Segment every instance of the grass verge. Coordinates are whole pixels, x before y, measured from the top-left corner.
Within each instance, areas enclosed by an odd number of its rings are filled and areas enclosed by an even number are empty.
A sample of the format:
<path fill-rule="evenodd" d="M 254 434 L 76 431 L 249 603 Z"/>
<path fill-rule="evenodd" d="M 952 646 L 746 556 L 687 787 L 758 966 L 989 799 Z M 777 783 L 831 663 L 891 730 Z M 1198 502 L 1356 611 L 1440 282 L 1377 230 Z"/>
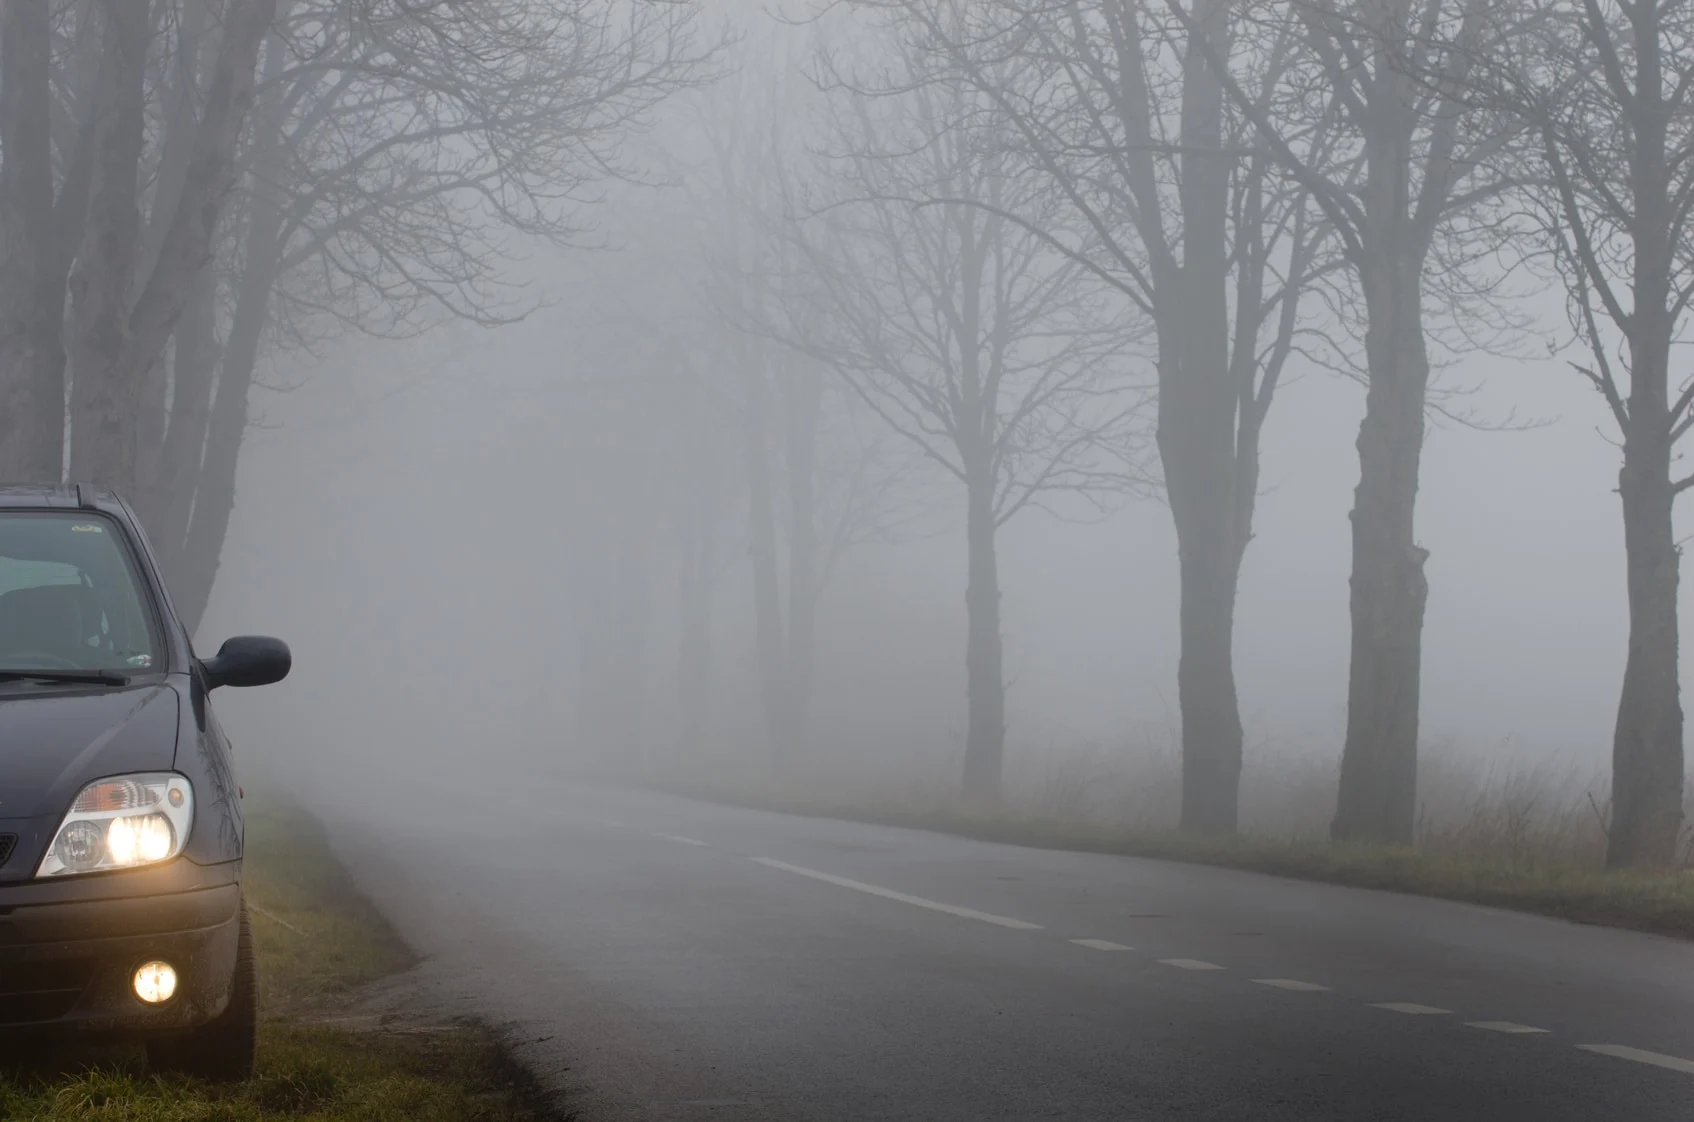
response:
<path fill-rule="evenodd" d="M 449 1120 L 514 1120 L 532 1122 L 555 1119 L 534 1082 L 511 1061 L 492 1032 L 474 1023 L 458 1023 L 401 1031 L 347 1029 L 323 1020 L 366 984 L 396 974 L 414 963 L 413 955 L 371 904 L 358 894 L 333 856 L 319 823 L 295 808 L 273 805 L 249 810 L 245 885 L 258 960 L 263 1018 L 255 1079 L 227 1086 L 149 1073 L 138 1048 L 79 1055 L 70 1051 L 0 1073 L 0 1119 L 97 1119 L 106 1122 L 265 1122 L 306 1117 L 323 1122 L 445 1122 Z"/>
<path fill-rule="evenodd" d="M 1113 823 L 1044 817 L 1012 811 L 988 811 L 942 801 L 876 799 L 777 787 L 734 788 L 710 783 L 669 783 L 656 786 L 674 793 L 729 805 L 919 829 L 1040 848 L 1106 853 L 1225 867 L 1299 879 L 1448 899 L 1528 912 L 1583 923 L 1618 927 L 1694 940 L 1694 870 L 1643 873 L 1612 872 L 1521 855 L 1512 860 L 1369 845 L 1336 845 L 1314 840 L 1245 836 L 1210 838 L 1171 832 L 1148 832 Z"/>

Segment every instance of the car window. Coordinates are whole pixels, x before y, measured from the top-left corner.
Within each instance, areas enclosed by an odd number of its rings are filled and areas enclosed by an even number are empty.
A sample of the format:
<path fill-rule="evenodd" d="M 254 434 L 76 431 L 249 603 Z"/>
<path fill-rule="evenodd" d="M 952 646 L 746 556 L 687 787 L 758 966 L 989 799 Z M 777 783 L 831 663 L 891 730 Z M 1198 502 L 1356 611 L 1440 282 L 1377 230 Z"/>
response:
<path fill-rule="evenodd" d="M 132 672 L 153 667 L 161 661 L 158 641 L 141 582 L 114 522 L 83 512 L 0 512 L 0 671 L 22 669 L 113 670 Z"/>

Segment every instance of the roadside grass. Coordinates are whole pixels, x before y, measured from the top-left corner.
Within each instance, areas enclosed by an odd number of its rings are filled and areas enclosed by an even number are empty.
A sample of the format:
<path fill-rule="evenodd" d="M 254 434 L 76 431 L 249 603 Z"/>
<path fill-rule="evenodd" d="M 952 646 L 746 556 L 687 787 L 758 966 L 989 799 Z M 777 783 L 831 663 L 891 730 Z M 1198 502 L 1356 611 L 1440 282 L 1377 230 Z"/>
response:
<path fill-rule="evenodd" d="M 319 823 L 297 808 L 272 803 L 248 809 L 248 858 L 244 876 L 259 969 L 262 1017 L 257 1074 L 247 1082 L 225 1086 L 149 1072 L 139 1049 L 63 1050 L 0 1068 L 0 1119 L 96 1119 L 105 1122 L 262 1122 L 306 1118 L 327 1122 L 553 1121 L 561 1117 L 546 1106 L 538 1086 L 508 1057 L 494 1033 L 481 1025 L 460 1023 L 394 1030 L 359 1031 L 322 1022 L 326 1014 L 368 982 L 395 975 L 416 959 L 371 904 L 358 894 L 334 858 Z"/>
<path fill-rule="evenodd" d="M 702 779 L 652 784 L 679 794 L 742 807 L 927 830 L 1030 847 L 1113 854 L 1225 867 L 1298 879 L 1442 898 L 1694 940 L 1694 868 L 1660 872 L 1607 872 L 1584 847 L 1564 845 L 1560 836 L 1497 827 L 1490 818 L 1473 814 L 1462 829 L 1425 829 L 1419 847 L 1333 844 L 1311 833 L 1283 835 L 1247 832 L 1233 837 L 1203 837 L 1117 818 L 1046 813 L 1012 801 L 998 809 L 974 807 L 936 791 L 856 788 L 846 784 L 776 783 L 744 777 L 735 782 Z"/>

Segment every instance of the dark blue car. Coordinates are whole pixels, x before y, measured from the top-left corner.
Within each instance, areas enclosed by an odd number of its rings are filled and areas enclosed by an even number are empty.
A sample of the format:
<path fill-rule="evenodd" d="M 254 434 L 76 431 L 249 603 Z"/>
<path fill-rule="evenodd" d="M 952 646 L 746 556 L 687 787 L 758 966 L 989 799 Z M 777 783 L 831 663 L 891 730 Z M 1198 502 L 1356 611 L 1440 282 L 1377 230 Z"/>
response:
<path fill-rule="evenodd" d="M 198 659 L 168 596 L 157 562 L 130 507 L 116 495 L 82 486 L 0 486 L 0 1035 L 67 1033 L 143 1040 L 153 1065 L 223 1079 L 243 1079 L 253 1068 L 256 1010 L 254 964 L 242 892 L 243 820 L 227 742 L 209 703 L 219 686 L 255 686 L 280 681 L 290 671 L 291 654 L 280 640 L 258 637 L 231 638 L 214 657 Z"/>

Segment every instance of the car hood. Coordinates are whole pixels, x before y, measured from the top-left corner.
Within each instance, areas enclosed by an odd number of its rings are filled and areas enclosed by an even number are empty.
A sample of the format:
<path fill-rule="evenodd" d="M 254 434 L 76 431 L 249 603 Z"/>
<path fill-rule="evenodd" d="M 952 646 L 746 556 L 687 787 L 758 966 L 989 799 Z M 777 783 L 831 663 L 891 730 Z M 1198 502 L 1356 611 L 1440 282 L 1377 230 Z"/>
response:
<path fill-rule="evenodd" d="M 85 690 L 70 685 L 57 692 L 15 696 L 0 694 L 0 820 L 63 814 L 79 789 L 93 779 L 122 773 L 169 770 L 173 765 L 178 734 L 180 698 L 168 684 L 154 683 L 115 689 Z"/>

